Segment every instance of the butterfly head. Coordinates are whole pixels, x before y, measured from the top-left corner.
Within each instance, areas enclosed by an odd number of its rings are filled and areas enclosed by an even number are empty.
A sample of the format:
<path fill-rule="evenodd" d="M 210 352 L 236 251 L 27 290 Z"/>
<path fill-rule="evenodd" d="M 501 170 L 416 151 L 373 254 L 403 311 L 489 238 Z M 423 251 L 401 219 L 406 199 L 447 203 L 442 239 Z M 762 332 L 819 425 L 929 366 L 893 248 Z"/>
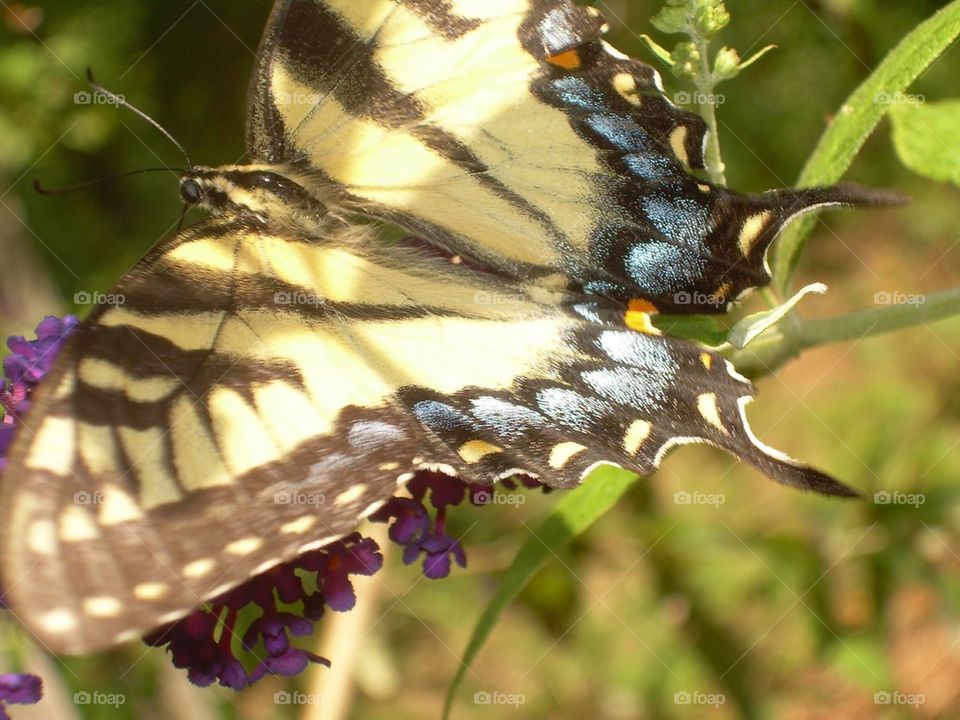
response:
<path fill-rule="evenodd" d="M 269 167 L 247 166 L 226 166 L 217 168 L 197 167 L 183 174 L 180 180 L 180 196 L 188 206 L 203 209 L 214 214 L 225 214 L 251 215 L 261 218 L 270 217 L 278 207 L 294 208 L 299 212 L 319 217 L 325 213 L 325 207 L 296 180 Z"/>

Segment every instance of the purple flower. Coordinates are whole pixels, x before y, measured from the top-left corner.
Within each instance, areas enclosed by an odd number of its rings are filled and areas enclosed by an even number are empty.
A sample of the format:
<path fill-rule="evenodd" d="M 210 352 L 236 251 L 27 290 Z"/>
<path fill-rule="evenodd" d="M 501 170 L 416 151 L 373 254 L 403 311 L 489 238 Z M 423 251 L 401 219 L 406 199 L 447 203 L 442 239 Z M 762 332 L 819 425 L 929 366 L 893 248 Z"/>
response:
<path fill-rule="evenodd" d="M 68 315 L 61 319 L 49 315 L 36 327 L 36 340 L 28 340 L 21 336 L 10 337 L 7 342 L 11 354 L 4 359 L 3 368 L 6 379 L 0 381 L 0 408 L 4 412 L 0 424 L 0 472 L 5 468 L 7 451 L 14 435 L 17 420 L 29 410 L 30 403 L 29 398 L 30 394 L 52 367 L 57 355 L 68 337 L 79 324 L 77 317 Z"/>
<path fill-rule="evenodd" d="M 68 315 L 61 319 L 54 316 L 48 316 L 36 327 L 36 340 L 28 340 L 21 336 L 13 336 L 8 339 L 7 344 L 12 353 L 3 362 L 4 372 L 12 386 L 24 385 L 31 389 L 36 386 L 51 369 L 58 353 L 68 337 L 79 324 L 79 320 L 74 316 Z"/>
<path fill-rule="evenodd" d="M 451 568 L 451 558 L 461 567 L 466 567 L 466 555 L 459 542 L 445 531 L 447 508 L 461 504 L 470 486 L 461 479 L 438 472 L 418 472 L 406 486 L 412 498 L 393 498 L 369 518 L 375 522 L 393 522 L 389 531 L 390 539 L 404 547 L 403 560 L 405 564 L 412 564 L 423 554 L 423 571 L 428 578 L 437 579 L 448 576 Z M 430 504 L 436 513 L 431 528 L 430 513 L 426 506 L 428 494 Z"/>
<path fill-rule="evenodd" d="M 18 704 L 36 704 L 42 696 L 42 681 L 40 677 L 30 674 L 6 673 L 0 675 L 0 720 L 8 720 L 9 716 L 6 711 L 5 703 Z"/>

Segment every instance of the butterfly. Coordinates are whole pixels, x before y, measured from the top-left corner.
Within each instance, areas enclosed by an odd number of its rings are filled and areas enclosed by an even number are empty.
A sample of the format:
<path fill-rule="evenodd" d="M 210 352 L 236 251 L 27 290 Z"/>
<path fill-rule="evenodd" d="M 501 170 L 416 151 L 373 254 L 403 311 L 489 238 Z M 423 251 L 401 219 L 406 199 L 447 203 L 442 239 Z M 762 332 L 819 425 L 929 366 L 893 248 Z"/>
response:
<path fill-rule="evenodd" d="M 706 182 L 691 171 L 703 167 L 704 122 L 668 101 L 656 71 L 604 42 L 605 20 L 596 9 L 559 0 L 277 0 L 261 43 L 248 96 L 248 165 L 188 169 L 179 182 L 183 200 L 209 216 L 161 242 L 109 291 L 124 303 L 96 308 L 67 342 L 18 431 L 0 487 L 3 586 L 18 617 L 52 651 L 89 652 L 142 635 L 262 571 L 349 533 L 423 468 L 486 483 L 525 473 L 559 489 L 576 486 L 594 468 L 608 463 L 648 475 L 676 444 L 712 443 L 787 485 L 840 496 L 854 493 L 836 480 L 763 445 L 750 430 L 743 410 L 756 391 L 720 354 L 694 343 L 661 335 L 648 320 L 651 312 L 716 313 L 770 277 L 763 257 L 779 230 L 797 214 L 824 205 L 870 203 L 871 192 L 846 186 L 743 195 Z M 398 225 L 442 252 L 385 241 L 360 217 Z M 323 506 L 277 502 L 286 493 L 321 494 Z"/>

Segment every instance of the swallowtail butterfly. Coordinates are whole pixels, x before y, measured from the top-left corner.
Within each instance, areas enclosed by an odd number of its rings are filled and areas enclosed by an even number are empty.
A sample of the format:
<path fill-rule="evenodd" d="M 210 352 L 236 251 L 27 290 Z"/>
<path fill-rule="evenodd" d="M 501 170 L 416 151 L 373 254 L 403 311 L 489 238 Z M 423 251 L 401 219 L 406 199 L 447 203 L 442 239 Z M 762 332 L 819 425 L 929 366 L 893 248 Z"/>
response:
<path fill-rule="evenodd" d="M 19 618 L 55 652 L 87 652 L 140 635 L 279 562 L 348 534 L 421 468 L 434 468 L 482 483 L 524 472 L 558 488 L 574 487 L 598 464 L 615 464 L 647 475 L 674 445 L 701 441 L 720 447 L 784 484 L 841 496 L 852 490 L 758 442 L 743 411 L 755 390 L 722 356 L 694 343 L 662 336 L 646 321 L 644 312 L 715 313 L 769 278 L 763 255 L 781 228 L 797 214 L 822 205 L 869 203 L 874 196 L 854 188 L 787 190 L 747 196 L 705 182 L 690 171 L 703 166 L 704 123 L 666 100 L 656 71 L 606 44 L 601 13 L 566 0 L 277 0 L 263 38 L 248 97 L 249 165 L 190 169 L 180 180 L 182 198 L 210 216 L 160 243 L 112 289 L 126 304 L 98 307 L 69 340 L 14 441 L 0 495 L 3 587 Z M 357 215 L 393 223 L 472 264 L 460 267 L 413 247 L 384 243 Z M 331 500 L 320 507 L 274 503 L 278 492 L 319 492 Z M 98 504 L 73 503 L 77 492 L 97 493 Z"/>

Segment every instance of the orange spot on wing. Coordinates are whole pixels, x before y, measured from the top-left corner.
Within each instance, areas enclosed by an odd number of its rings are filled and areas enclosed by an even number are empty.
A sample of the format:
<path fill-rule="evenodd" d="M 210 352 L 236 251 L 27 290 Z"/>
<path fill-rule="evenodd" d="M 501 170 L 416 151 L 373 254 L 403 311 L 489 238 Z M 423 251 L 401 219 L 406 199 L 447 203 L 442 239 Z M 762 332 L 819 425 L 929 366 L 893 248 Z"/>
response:
<path fill-rule="evenodd" d="M 648 334 L 656 335 L 660 335 L 661 331 L 652 325 L 651 316 L 659 312 L 655 305 L 649 301 L 642 299 L 633 299 L 629 301 L 624 320 L 627 327 L 636 331 Z"/>
<path fill-rule="evenodd" d="M 546 61 L 558 67 L 568 70 L 573 70 L 577 69 L 581 66 L 582 62 L 579 52 L 574 49 L 559 54 L 547 57 Z"/>

